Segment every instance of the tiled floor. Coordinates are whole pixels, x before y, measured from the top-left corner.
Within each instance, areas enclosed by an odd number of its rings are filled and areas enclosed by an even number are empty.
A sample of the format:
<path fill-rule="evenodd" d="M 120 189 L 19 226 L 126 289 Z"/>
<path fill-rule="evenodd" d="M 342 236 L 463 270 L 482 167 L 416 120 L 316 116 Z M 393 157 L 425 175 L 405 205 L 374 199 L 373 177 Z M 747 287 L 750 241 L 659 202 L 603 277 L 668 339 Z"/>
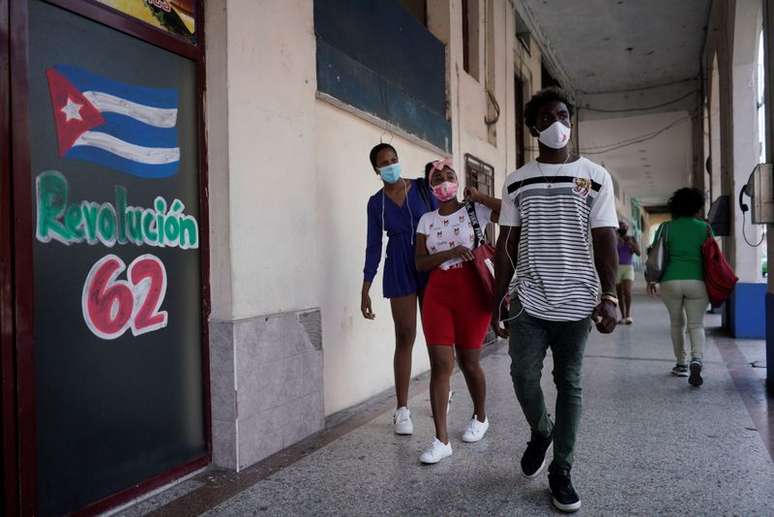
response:
<path fill-rule="evenodd" d="M 593 331 L 584 364 L 584 415 L 578 438 L 573 478 L 584 503 L 580 515 L 774 515 L 774 465 L 770 454 L 773 401 L 762 393 L 764 370 L 750 364 L 764 360 L 763 341 L 736 342 L 710 334 L 705 355 L 705 384 L 697 389 L 668 373 L 673 364 L 666 312 L 659 302 L 638 296 L 634 308 L 635 324 L 605 337 Z M 484 361 L 489 389 L 488 409 L 492 427 L 484 441 L 469 446 L 458 438 L 473 408 L 460 373 L 452 380 L 457 393 L 449 419 L 455 455 L 432 467 L 418 463 L 418 455 L 434 435 L 424 380 L 418 383 L 411 402 L 416 430 L 411 438 L 392 435 L 390 397 L 384 397 L 360 408 L 323 434 L 238 475 L 213 472 L 196 477 L 201 484 L 172 501 L 146 502 L 144 507 L 160 515 L 290 515 L 552 515 L 545 475 L 531 481 L 522 477 L 517 462 L 530 435 L 512 390 L 508 372 L 510 360 L 504 342 L 492 347 Z M 548 355 L 542 382 L 551 406 L 554 400 Z M 719 316 L 707 316 L 708 325 L 719 325 Z"/>

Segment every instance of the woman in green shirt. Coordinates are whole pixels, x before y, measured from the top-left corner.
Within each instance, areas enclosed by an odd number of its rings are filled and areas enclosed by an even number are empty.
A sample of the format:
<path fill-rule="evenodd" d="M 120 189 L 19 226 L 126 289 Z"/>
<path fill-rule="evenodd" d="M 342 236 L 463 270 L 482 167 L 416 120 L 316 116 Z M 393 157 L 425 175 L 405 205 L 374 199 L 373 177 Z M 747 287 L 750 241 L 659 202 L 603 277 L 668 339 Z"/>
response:
<path fill-rule="evenodd" d="M 671 323 L 671 333 L 677 364 L 671 371 L 676 376 L 689 377 L 689 383 L 694 386 L 700 386 L 703 382 L 701 375 L 705 339 L 704 316 L 709 301 L 704 282 L 704 271 L 701 247 L 712 229 L 699 217 L 706 201 L 702 191 L 691 188 L 682 188 L 675 192 L 669 202 L 672 221 L 662 224 L 657 234 L 657 240 L 662 232 L 666 232 L 666 242 L 669 258 L 664 274 L 660 280 L 662 299 L 669 312 Z M 685 347 L 686 320 L 691 346 L 690 367 L 688 362 Z M 656 283 L 650 282 L 647 289 L 652 296 L 658 293 Z"/>

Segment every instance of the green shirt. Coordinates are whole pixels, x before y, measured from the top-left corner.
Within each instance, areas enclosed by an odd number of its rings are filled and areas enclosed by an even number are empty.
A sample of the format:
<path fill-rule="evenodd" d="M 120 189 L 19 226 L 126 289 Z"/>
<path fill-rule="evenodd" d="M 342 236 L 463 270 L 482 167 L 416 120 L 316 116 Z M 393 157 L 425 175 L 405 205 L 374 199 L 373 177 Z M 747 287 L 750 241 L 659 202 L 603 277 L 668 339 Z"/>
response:
<path fill-rule="evenodd" d="M 667 248 L 669 252 L 669 259 L 666 270 L 660 282 L 678 280 L 704 280 L 704 268 L 701 247 L 707 237 L 708 224 L 700 219 L 688 217 L 682 217 L 666 223 L 662 224 L 659 230 L 658 235 L 667 227 Z"/>

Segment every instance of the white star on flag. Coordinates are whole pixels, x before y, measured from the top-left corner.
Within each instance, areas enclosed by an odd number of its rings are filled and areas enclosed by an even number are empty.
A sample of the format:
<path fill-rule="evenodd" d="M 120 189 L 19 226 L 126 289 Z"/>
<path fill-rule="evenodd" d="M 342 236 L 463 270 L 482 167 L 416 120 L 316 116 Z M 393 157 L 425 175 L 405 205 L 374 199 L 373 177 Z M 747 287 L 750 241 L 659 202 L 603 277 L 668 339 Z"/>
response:
<path fill-rule="evenodd" d="M 67 121 L 74 119 L 79 120 L 83 120 L 80 114 L 80 110 L 83 104 L 74 103 L 68 96 L 67 100 L 67 104 L 60 109 L 65 115 Z"/>

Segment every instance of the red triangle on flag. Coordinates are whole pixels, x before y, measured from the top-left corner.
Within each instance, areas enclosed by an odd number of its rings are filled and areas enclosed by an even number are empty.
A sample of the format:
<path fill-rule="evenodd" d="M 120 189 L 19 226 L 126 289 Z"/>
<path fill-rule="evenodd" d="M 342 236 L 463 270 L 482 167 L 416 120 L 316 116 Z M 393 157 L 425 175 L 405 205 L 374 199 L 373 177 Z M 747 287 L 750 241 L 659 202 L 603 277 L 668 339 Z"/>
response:
<path fill-rule="evenodd" d="M 72 83 L 54 68 L 47 68 L 46 73 L 48 81 L 53 113 L 58 139 L 59 156 L 64 156 L 78 138 L 83 133 L 95 127 L 102 125 L 105 121 L 100 112 Z"/>

